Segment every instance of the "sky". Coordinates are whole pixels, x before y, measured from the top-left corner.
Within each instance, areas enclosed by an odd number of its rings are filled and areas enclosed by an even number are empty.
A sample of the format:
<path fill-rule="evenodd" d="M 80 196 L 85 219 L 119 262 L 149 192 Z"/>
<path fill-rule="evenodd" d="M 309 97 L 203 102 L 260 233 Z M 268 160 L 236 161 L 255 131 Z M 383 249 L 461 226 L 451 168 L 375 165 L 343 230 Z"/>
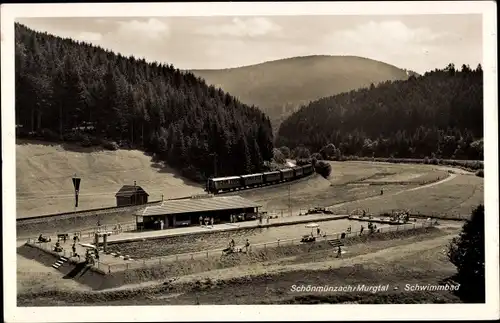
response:
<path fill-rule="evenodd" d="M 216 69 L 237 67 L 290 57 L 312 55 L 337 55 L 360 56 L 376 60 L 421 73 L 453 63 L 458 67 L 465 63 L 475 68 L 482 60 L 482 16 L 472 14 L 438 15 L 366 16 L 239 16 L 177 17 L 145 17 L 33 18 L 19 18 L 15 20 L 35 30 L 90 43 L 127 55 L 142 57 L 147 60 L 171 64 L 180 69 Z"/>

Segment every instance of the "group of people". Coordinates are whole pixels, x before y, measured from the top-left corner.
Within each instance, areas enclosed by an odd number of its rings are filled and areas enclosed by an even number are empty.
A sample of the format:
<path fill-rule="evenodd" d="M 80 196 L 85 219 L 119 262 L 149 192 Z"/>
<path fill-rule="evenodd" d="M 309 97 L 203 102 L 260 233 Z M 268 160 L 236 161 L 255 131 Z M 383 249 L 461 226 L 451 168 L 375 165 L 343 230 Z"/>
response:
<path fill-rule="evenodd" d="M 69 237 L 69 235 L 67 234 L 58 234 L 58 239 L 55 244 L 53 250 L 55 252 L 59 252 L 57 253 L 63 252 L 64 249 L 61 244 L 61 240 L 62 241 L 64 245 Z M 80 239 L 77 233 L 75 233 L 73 237 L 72 252 L 70 256 L 71 257 L 78 257 L 80 260 L 80 255 L 77 254 L 76 249 L 76 244 Z M 50 242 L 50 237 L 44 237 L 41 233 L 38 238 L 39 243 L 40 242 Z"/>
<path fill-rule="evenodd" d="M 165 223 L 164 222 L 161 218 L 160 220 L 156 220 L 154 223 L 157 228 L 161 230 L 165 229 L 164 228 Z M 121 230 L 121 227 L 120 228 Z"/>
<path fill-rule="evenodd" d="M 398 213 L 394 214 L 391 218 L 391 221 L 396 221 L 400 222 L 405 223 L 409 222 L 410 218 L 410 216 L 408 211 L 406 211 L 402 213 Z"/>
<path fill-rule="evenodd" d="M 91 264 L 95 264 L 95 260 L 99 260 L 99 253 L 98 249 L 87 249 L 86 252 L 85 259 L 86 263 Z M 80 258 L 79 255 L 78 257 Z"/>
<path fill-rule="evenodd" d="M 229 241 L 228 250 L 229 250 L 233 252 L 235 251 L 235 243 L 234 239 L 231 239 L 230 243 Z M 248 252 L 250 245 L 249 239 L 246 239 L 246 241 L 244 247 L 245 252 Z M 241 249 L 240 251 L 242 251 Z"/>
<path fill-rule="evenodd" d="M 210 218 L 207 216 L 204 217 L 200 216 L 199 219 L 200 226 L 203 226 L 203 223 L 206 227 L 210 223 L 213 228 L 214 222 L 214 218 L 212 217 Z"/>
<path fill-rule="evenodd" d="M 374 224 L 371 222 L 368 223 L 368 228 L 370 231 L 370 233 L 376 232 L 374 231 L 378 229 L 377 228 L 376 224 Z"/>
<path fill-rule="evenodd" d="M 243 214 L 231 214 L 230 217 L 230 221 L 231 223 L 235 223 L 240 221 L 244 221 L 245 219 L 245 215 Z"/>
<path fill-rule="evenodd" d="M 372 223 L 373 222 L 369 222 L 368 225 L 368 231 L 369 229 L 370 233 L 374 233 L 377 229 L 377 225 Z M 360 234 L 361 236 L 364 231 L 364 227 L 362 224 L 360 230 Z"/>
<path fill-rule="evenodd" d="M 264 223 L 263 222 L 263 217 L 260 213 L 258 216 L 259 225 L 260 224 Z M 266 218 L 266 223 L 269 224 L 270 222 L 270 217 L 268 216 L 264 217 Z"/>

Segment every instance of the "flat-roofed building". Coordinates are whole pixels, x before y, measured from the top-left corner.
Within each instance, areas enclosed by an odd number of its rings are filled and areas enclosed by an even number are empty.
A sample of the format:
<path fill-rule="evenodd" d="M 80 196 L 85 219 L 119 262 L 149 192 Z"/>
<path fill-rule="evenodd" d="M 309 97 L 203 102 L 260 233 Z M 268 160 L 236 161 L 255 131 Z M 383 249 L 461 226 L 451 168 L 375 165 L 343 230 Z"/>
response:
<path fill-rule="evenodd" d="M 194 196 L 196 197 L 168 200 L 164 201 L 161 205 L 155 206 L 149 206 L 142 210 L 136 213 L 136 219 L 138 223 L 138 227 L 142 227 L 145 229 L 160 229 L 159 222 L 163 222 L 163 228 L 170 228 L 182 226 L 199 225 L 199 218 L 214 218 L 214 223 L 219 223 L 230 222 L 231 215 L 240 215 L 244 214 L 247 219 L 256 217 L 261 206 L 254 202 L 243 198 L 239 196 L 215 196 Z"/>

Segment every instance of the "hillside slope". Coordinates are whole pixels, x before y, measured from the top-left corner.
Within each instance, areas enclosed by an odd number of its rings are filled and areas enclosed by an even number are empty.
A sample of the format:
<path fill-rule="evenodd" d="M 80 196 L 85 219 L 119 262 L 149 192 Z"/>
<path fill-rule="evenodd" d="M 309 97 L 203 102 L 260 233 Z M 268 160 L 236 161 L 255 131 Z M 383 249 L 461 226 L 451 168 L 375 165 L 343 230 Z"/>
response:
<path fill-rule="evenodd" d="M 331 144 L 328 155 L 365 156 L 369 157 L 432 158 L 481 160 L 483 156 L 483 73 L 480 64 L 474 70 L 464 64 L 459 70 L 452 63 L 443 69 L 437 69 L 418 77 L 411 77 L 407 80 L 388 81 L 372 87 L 355 90 L 317 100 L 297 111 L 281 124 L 275 143 L 278 147 L 284 145 L 291 148 L 303 145 L 313 152 L 318 152 L 327 145 Z"/>
<path fill-rule="evenodd" d="M 256 105 L 269 115 L 274 129 L 276 130 L 281 122 L 301 105 L 320 98 L 329 96 L 389 80 L 404 80 L 408 78 L 406 71 L 385 63 L 365 58 L 350 56 L 305 56 L 267 62 L 260 64 L 236 68 L 217 70 L 191 70 L 192 73 L 205 79 L 207 83 L 220 87 L 238 97 L 243 103 Z"/>
<path fill-rule="evenodd" d="M 74 210 L 74 190 L 71 178 L 76 173 L 82 179 L 79 198 L 79 210 L 112 206 L 116 206 L 115 193 L 125 184 L 132 185 L 134 181 L 148 192 L 150 201 L 160 200 L 163 194 L 165 199 L 203 193 L 203 186 L 194 184 L 177 176 L 170 168 L 164 168 L 152 162 L 151 158 L 138 150 L 96 151 L 90 148 L 83 148 L 76 146 L 50 144 L 43 142 L 18 140 L 16 147 L 16 164 L 17 218 L 22 217 L 72 211 Z"/>
<path fill-rule="evenodd" d="M 220 176 L 255 172 L 265 170 L 264 163 L 272 158 L 272 132 L 270 120 L 257 108 L 243 104 L 228 93 L 216 89 L 190 73 L 185 73 L 171 65 L 147 62 L 143 59 L 122 56 L 95 46 L 34 31 L 22 25 L 15 24 L 16 48 L 15 54 L 16 64 L 16 133 L 18 138 L 42 138 L 47 141 L 77 142 L 86 147 L 101 145 L 111 148 L 122 147 L 135 148 L 152 153 L 188 178 L 202 182 L 215 173 Z"/>

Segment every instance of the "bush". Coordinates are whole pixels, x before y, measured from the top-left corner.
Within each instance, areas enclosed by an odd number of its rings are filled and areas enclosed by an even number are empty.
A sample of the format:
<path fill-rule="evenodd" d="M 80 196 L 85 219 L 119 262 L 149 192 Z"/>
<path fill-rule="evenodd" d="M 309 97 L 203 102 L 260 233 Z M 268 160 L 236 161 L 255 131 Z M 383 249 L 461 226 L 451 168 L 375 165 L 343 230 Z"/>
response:
<path fill-rule="evenodd" d="M 301 166 L 309 164 L 313 163 L 311 162 L 313 161 L 309 158 L 305 159 L 306 158 L 296 159 L 296 164 L 297 166 Z"/>
<path fill-rule="evenodd" d="M 99 138 L 92 136 L 91 137 L 91 141 L 93 146 L 97 146 L 101 145 L 101 140 Z"/>
<path fill-rule="evenodd" d="M 111 150 L 118 150 L 119 146 L 116 142 L 107 140 L 102 140 L 101 145 L 104 149 Z"/>
<path fill-rule="evenodd" d="M 323 158 L 323 156 L 322 155 L 318 153 L 313 153 L 315 154 L 312 154 L 311 158 L 311 162 L 313 166 L 314 167 L 318 161 L 322 160 Z"/>
<path fill-rule="evenodd" d="M 329 177 L 331 173 L 331 166 L 329 163 L 322 161 L 320 161 L 316 163 L 315 168 L 316 173 L 317 173 L 324 177 L 325 179 Z"/>
<path fill-rule="evenodd" d="M 77 136 L 75 132 L 68 132 L 63 134 L 63 141 L 72 142 L 78 141 L 77 140 Z"/>
<path fill-rule="evenodd" d="M 484 170 L 480 169 L 482 170 L 477 171 L 475 174 L 476 176 L 480 177 L 484 177 Z"/>
<path fill-rule="evenodd" d="M 187 178 L 191 179 L 197 182 L 201 182 L 206 180 L 205 176 L 197 169 L 193 166 L 189 166 L 181 170 L 181 174 Z"/>
<path fill-rule="evenodd" d="M 286 162 L 285 157 L 281 150 L 274 148 L 273 151 L 273 158 L 276 163 L 280 164 L 284 164 Z"/>
<path fill-rule="evenodd" d="M 92 146 L 92 142 L 90 138 L 87 134 L 82 134 L 81 137 L 80 141 L 80 145 L 83 147 L 90 147 Z"/>
<path fill-rule="evenodd" d="M 49 129 L 43 129 L 40 131 L 40 135 L 44 140 L 51 141 L 55 141 L 59 139 L 59 135 L 55 132 Z"/>
<path fill-rule="evenodd" d="M 280 150 L 284 157 L 285 158 L 290 158 L 291 152 L 289 148 L 285 146 L 283 146 L 278 149 Z"/>

